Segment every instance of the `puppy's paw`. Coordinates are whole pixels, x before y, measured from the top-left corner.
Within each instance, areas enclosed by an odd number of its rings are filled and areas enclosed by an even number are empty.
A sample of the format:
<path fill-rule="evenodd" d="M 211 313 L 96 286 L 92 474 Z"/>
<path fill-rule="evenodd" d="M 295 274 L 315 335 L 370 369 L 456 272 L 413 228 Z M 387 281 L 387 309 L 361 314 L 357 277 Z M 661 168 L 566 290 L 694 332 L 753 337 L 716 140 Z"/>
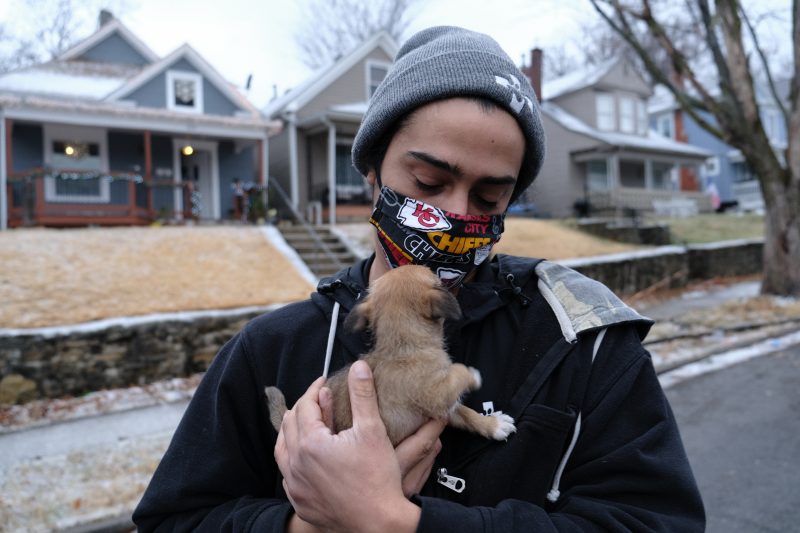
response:
<path fill-rule="evenodd" d="M 473 379 L 473 383 L 469 390 L 476 390 L 480 388 L 482 384 L 482 378 L 480 372 L 476 369 L 472 367 L 467 367 Z"/>
<path fill-rule="evenodd" d="M 510 434 L 516 432 L 516 429 L 513 418 L 505 414 L 499 413 L 494 413 L 490 416 L 496 419 L 497 425 L 491 437 L 495 440 L 506 440 Z"/>

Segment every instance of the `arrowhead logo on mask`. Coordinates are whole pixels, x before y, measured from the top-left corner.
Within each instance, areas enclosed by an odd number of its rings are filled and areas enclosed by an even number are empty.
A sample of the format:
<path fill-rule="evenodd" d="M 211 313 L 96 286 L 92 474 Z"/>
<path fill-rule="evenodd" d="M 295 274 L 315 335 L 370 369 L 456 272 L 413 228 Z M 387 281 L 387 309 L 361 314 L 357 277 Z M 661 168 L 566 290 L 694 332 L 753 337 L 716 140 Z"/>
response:
<path fill-rule="evenodd" d="M 397 215 L 404 225 L 408 227 L 425 231 L 442 231 L 451 229 L 452 226 L 441 210 L 430 205 L 408 197 Z"/>

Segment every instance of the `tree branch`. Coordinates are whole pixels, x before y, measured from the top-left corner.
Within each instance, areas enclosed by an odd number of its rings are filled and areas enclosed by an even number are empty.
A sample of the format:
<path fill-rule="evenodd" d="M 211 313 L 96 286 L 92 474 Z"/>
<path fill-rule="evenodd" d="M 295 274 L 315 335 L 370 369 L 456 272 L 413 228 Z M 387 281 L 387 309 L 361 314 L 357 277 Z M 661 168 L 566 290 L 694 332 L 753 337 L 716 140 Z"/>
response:
<path fill-rule="evenodd" d="M 787 110 L 784 105 L 775 85 L 771 70 L 754 28 L 743 6 L 739 5 L 739 12 L 741 19 L 744 20 L 754 44 L 755 49 L 760 58 L 764 68 L 770 91 L 783 116 L 787 132 L 789 127 L 789 115 Z"/>

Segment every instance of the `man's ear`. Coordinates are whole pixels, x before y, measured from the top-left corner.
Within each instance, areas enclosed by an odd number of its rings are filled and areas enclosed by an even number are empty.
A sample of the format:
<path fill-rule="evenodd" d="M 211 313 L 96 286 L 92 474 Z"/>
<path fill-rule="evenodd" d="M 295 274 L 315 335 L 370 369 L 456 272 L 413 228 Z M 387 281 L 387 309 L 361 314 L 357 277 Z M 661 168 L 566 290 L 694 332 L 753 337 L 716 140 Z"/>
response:
<path fill-rule="evenodd" d="M 376 173 L 374 169 L 370 169 L 365 178 L 367 182 L 370 186 L 375 187 L 377 182 Z"/>
<path fill-rule="evenodd" d="M 372 306 L 369 297 L 367 297 L 359 303 L 355 305 L 346 318 L 344 324 L 346 329 L 353 331 L 357 331 L 365 329 L 371 321 L 371 316 Z"/>

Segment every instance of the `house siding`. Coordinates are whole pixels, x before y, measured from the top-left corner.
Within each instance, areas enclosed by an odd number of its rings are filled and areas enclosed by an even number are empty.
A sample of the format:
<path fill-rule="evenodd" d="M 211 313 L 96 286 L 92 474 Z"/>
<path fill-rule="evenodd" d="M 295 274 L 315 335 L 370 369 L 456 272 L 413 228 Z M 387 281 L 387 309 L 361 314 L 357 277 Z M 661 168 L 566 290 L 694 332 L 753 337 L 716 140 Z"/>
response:
<path fill-rule="evenodd" d="M 376 48 L 342 75 L 315 98 L 298 111 L 298 118 L 302 119 L 325 113 L 331 106 L 349 103 L 363 102 L 367 100 L 366 87 L 366 69 L 365 65 L 368 60 L 380 61 L 389 63 L 393 60 L 380 48 Z"/>
<path fill-rule="evenodd" d="M 125 99 L 134 101 L 140 106 L 146 107 L 167 108 L 166 95 L 166 70 L 175 70 L 199 74 L 198 70 L 184 59 L 175 62 L 167 69 L 128 95 Z M 203 76 L 203 112 L 206 114 L 230 116 L 240 109 Z"/>
<path fill-rule="evenodd" d="M 721 200 L 726 201 L 735 199 L 733 187 L 735 173 L 733 166 L 728 157 L 728 152 L 735 149 L 705 130 L 691 117 L 682 110 L 684 129 L 687 136 L 688 143 L 710 151 L 719 159 L 719 174 L 712 176 L 707 176 L 707 179 L 712 179 L 718 188 Z M 710 123 L 716 125 L 716 121 L 710 113 L 699 111 L 701 117 Z"/>
<path fill-rule="evenodd" d="M 154 180 L 165 181 L 172 181 L 173 177 L 166 178 L 158 176 L 156 172 L 159 168 L 169 169 L 172 173 L 174 155 L 171 137 L 163 135 L 151 135 L 151 153 L 154 176 Z M 174 208 L 174 190 L 171 186 L 163 187 L 156 186 L 153 190 L 153 208 L 155 213 L 163 215 L 171 214 Z"/>
<path fill-rule="evenodd" d="M 309 172 L 308 176 L 309 196 L 309 201 L 321 201 L 324 207 L 328 205 L 328 196 L 326 193 L 328 186 L 328 178 L 327 174 L 328 170 L 328 133 L 326 129 L 325 131 L 308 137 L 309 161 Z"/>
<path fill-rule="evenodd" d="M 546 155 L 541 171 L 533 184 L 528 190 L 528 197 L 537 207 L 542 216 L 553 217 L 566 217 L 574 215 L 573 205 L 576 200 L 583 199 L 584 193 L 583 172 L 580 165 L 573 162 L 571 156 L 571 152 L 591 147 L 597 143 L 569 131 L 546 115 L 542 115 L 544 128 L 547 133 Z"/>
<path fill-rule="evenodd" d="M 12 156 L 13 172 L 20 172 L 28 169 L 40 167 L 44 166 L 43 147 L 43 129 L 41 125 L 20 123 L 14 123 L 12 127 Z"/>
<path fill-rule="evenodd" d="M 113 33 L 103 40 L 81 54 L 77 59 L 87 61 L 128 64 L 133 65 L 146 65 L 150 62 L 117 33 Z"/>

